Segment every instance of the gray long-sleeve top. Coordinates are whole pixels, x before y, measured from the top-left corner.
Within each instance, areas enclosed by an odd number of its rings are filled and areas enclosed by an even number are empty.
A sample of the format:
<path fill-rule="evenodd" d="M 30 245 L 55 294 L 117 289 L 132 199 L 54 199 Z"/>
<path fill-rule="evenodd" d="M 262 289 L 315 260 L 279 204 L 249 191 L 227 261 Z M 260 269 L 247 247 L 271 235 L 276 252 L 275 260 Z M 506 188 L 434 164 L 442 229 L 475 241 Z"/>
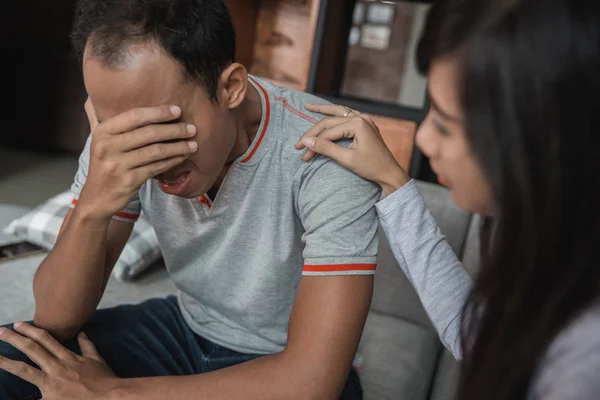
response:
<path fill-rule="evenodd" d="M 415 182 L 412 181 L 379 202 L 376 207 L 384 230 L 398 263 L 415 289 L 443 344 L 457 359 L 461 359 L 462 352 L 460 338 L 462 309 L 472 285 L 471 279 L 445 239 L 418 190 Z M 559 334 L 550 347 L 540 363 L 529 394 L 530 399 L 557 400 L 575 400 L 600 399 L 600 301 L 598 301 Z"/>

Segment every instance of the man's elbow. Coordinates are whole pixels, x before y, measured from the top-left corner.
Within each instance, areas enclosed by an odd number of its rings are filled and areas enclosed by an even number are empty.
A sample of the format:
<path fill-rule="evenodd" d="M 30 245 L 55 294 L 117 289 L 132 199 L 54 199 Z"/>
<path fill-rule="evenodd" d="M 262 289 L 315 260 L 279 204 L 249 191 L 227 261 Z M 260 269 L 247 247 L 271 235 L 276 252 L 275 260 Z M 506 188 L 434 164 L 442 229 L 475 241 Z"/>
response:
<path fill-rule="evenodd" d="M 342 388 L 332 387 L 332 382 L 324 378 L 320 378 L 305 383 L 302 388 L 295 393 L 292 397 L 293 400 L 338 400 Z"/>
<path fill-rule="evenodd" d="M 36 327 L 46 330 L 53 335 L 56 339 L 64 341 L 72 338 L 77 335 L 87 320 L 82 316 L 78 316 L 73 307 L 61 305 L 59 300 L 41 295 L 37 289 L 34 281 L 34 289 L 35 309 L 33 321 Z"/>
<path fill-rule="evenodd" d="M 338 379 L 339 371 L 332 371 L 331 368 L 315 367 L 315 360 L 300 363 L 296 360 L 288 364 L 290 368 L 282 368 L 281 371 L 288 371 L 283 379 L 282 385 L 288 389 L 285 398 L 291 400 L 338 400 L 347 379 Z"/>
<path fill-rule="evenodd" d="M 50 313 L 44 310 L 40 310 L 37 306 L 36 309 L 33 320 L 34 325 L 39 328 L 47 331 L 59 341 L 64 341 L 72 338 L 77 335 L 83 325 L 82 324 L 68 318 L 64 314 L 60 315 L 55 313 Z"/>

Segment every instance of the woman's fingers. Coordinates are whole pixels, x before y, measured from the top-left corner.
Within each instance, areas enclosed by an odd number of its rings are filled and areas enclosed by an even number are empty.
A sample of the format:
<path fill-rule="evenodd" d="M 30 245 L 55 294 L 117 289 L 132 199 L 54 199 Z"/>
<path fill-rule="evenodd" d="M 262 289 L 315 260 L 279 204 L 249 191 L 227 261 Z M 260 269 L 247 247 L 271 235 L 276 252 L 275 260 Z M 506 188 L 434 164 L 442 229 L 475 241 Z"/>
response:
<path fill-rule="evenodd" d="M 324 155 L 335 160 L 344 166 L 347 166 L 350 155 L 351 150 L 340 146 L 328 140 L 316 137 L 305 138 L 304 142 L 306 146 L 312 154 L 316 153 Z M 303 160 L 308 161 L 304 159 L 307 155 L 306 153 L 303 157 Z"/>
<path fill-rule="evenodd" d="M 303 141 L 303 145 L 308 149 L 302 158 L 305 162 L 314 157 L 315 153 L 324 155 L 334 159 L 344 166 L 348 167 L 349 158 L 353 149 L 344 148 L 332 142 L 342 139 L 349 139 L 354 138 L 362 133 L 360 129 L 364 129 L 366 122 L 359 118 L 356 118 L 323 131 L 316 137 L 306 137 Z"/>
<path fill-rule="evenodd" d="M 331 104 L 308 104 L 304 107 L 309 111 L 331 116 L 344 117 L 350 115 L 356 116 L 361 114 L 357 111 L 344 106 Z"/>
<path fill-rule="evenodd" d="M 379 184 L 389 194 L 411 179 L 398 164 L 393 155 L 387 147 L 374 121 L 366 114 L 350 117 L 341 117 L 337 116 L 343 112 L 343 107 L 330 105 L 306 105 L 307 110 L 336 116 L 328 117 L 304 135 L 301 139 L 302 145 L 296 148 L 306 147 L 308 149 L 301 158 L 305 161 L 309 161 L 317 153 L 333 159 L 343 166 L 351 170 L 361 177 Z M 341 139 L 354 139 L 352 144 L 347 149 L 333 143 Z M 393 175 L 394 179 L 388 179 Z"/>
<path fill-rule="evenodd" d="M 304 134 L 295 146 L 297 149 L 308 148 L 302 157 L 302 161 L 309 161 L 317 154 L 329 156 L 348 168 L 353 169 L 353 166 L 347 165 L 350 161 L 349 154 L 359 146 L 358 141 L 366 142 L 362 147 L 373 142 L 380 142 L 381 138 L 378 127 L 368 115 L 362 114 L 343 106 L 328 104 L 310 104 L 305 106 L 308 111 L 329 115 Z M 344 139 L 354 139 L 355 143 L 347 149 L 333 144 L 333 142 Z"/>
<path fill-rule="evenodd" d="M 317 135 L 308 134 L 310 131 L 302 137 L 302 147 L 308 147 L 307 151 L 303 156 L 301 160 L 308 161 L 314 157 L 318 152 L 306 145 L 306 140 L 314 136 L 327 141 L 334 142 L 339 140 L 350 139 L 358 140 L 360 136 L 378 135 L 376 125 L 375 127 L 361 116 L 349 119 L 345 118 L 342 119 L 346 122 L 336 124 L 329 128 L 321 129 L 319 130 Z"/>
<path fill-rule="evenodd" d="M 350 139 L 354 139 L 358 133 L 357 128 L 357 121 L 348 121 L 343 125 L 336 125 L 332 128 L 329 128 L 322 131 L 317 135 L 314 136 L 310 135 L 306 135 L 302 140 L 302 147 L 309 147 L 304 143 L 307 139 L 315 137 L 326 141 L 335 142 L 341 140 Z M 303 161 L 308 161 L 312 159 L 317 153 L 313 150 L 308 148 L 302 158 Z M 336 128 L 339 126 L 341 128 Z"/>
<path fill-rule="evenodd" d="M 320 136 L 322 132 L 327 130 L 335 126 L 348 122 L 348 118 L 338 117 L 326 117 L 308 131 L 300 138 L 295 147 L 298 149 L 304 148 L 303 139 L 307 137 L 315 137 Z"/>

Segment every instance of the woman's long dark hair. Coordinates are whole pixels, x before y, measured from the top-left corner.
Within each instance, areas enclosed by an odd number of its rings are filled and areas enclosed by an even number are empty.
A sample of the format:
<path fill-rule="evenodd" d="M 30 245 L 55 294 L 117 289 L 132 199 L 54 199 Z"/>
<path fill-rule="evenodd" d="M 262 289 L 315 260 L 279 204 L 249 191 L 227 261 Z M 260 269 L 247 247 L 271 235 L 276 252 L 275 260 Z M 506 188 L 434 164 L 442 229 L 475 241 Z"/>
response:
<path fill-rule="evenodd" d="M 462 75 L 459 83 L 468 139 L 491 185 L 495 203 L 494 232 L 484 229 L 481 269 L 463 313 L 463 364 L 458 398 L 470 400 L 516 399 L 525 398 L 536 372 L 552 340 L 583 311 L 600 298 L 600 6 L 595 0 L 453 0 L 434 6 L 430 12 L 418 51 L 419 68 L 426 73 L 432 63 L 444 57 L 456 57 Z"/>

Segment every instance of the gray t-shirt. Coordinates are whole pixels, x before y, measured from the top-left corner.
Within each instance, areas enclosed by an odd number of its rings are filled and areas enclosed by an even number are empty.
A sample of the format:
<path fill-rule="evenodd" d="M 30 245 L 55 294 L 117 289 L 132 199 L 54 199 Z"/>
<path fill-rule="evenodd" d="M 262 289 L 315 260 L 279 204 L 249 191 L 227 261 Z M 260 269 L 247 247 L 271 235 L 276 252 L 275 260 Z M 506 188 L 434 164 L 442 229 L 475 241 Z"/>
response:
<path fill-rule="evenodd" d="M 412 181 L 378 203 L 377 208 L 381 223 L 398 263 L 417 292 L 445 347 L 449 349 L 457 359 L 461 358 L 462 351 L 460 341 L 461 313 L 472 284 L 471 279 L 443 236 L 417 188 L 416 183 Z M 584 400 L 600 398 L 600 301 L 590 307 L 553 341 L 538 368 L 529 392 L 528 399 L 553 400 Z"/>
<path fill-rule="evenodd" d="M 304 103 L 324 103 L 321 99 L 251 78 L 251 82 L 260 94 L 263 106 L 263 118 L 256 137 L 248 151 L 233 163 L 215 198 L 185 199 L 163 193 L 153 180 L 145 183 L 132 203 L 115 218 L 132 222 L 142 210 L 155 228 L 168 271 L 180 291 L 179 304 L 185 320 L 197 334 L 222 346 L 244 353 L 266 354 L 282 351 L 287 341 L 288 322 L 293 301 L 302 275 L 318 276 L 374 273 L 378 246 L 377 234 L 378 224 L 374 205 L 380 198 L 379 188 L 328 159 L 320 157 L 307 164 L 301 160 L 302 152 L 293 147 L 300 137 L 316 123 L 319 116 L 304 111 Z M 89 143 L 80 160 L 80 167 L 72 189 L 77 197 L 85 181 L 89 156 Z"/>

